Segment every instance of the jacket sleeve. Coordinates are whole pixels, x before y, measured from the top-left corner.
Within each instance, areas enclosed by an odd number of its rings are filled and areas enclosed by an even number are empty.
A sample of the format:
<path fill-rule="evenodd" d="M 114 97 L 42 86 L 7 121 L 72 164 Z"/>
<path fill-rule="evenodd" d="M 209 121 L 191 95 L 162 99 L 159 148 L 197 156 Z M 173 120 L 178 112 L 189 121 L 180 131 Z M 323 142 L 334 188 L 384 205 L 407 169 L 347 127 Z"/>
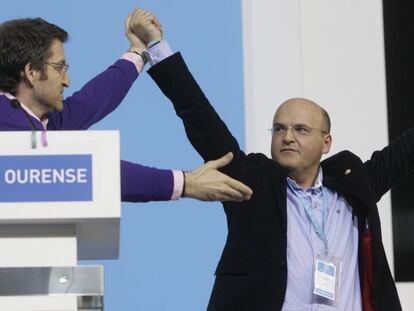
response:
<path fill-rule="evenodd" d="M 394 186 L 414 168 L 414 128 L 412 128 L 404 132 L 402 136 L 392 142 L 382 150 L 374 152 L 369 160 L 364 163 L 364 164 L 376 201 L 380 200 L 382 196 Z"/>
<path fill-rule="evenodd" d="M 187 136 L 193 146 L 206 162 L 207 161 L 216 159 L 231 151 L 234 155 L 233 161 L 223 170 L 225 173 L 237 178 L 246 155 L 241 151 L 238 143 L 211 105 L 188 69 L 180 53 L 176 53 L 151 68 L 148 72 L 162 91 L 172 102 L 177 115 L 182 119 Z"/>
<path fill-rule="evenodd" d="M 122 59 L 120 59 L 106 70 L 92 79 L 78 91 L 71 96 L 65 99 L 63 103 L 63 111 L 51 113 L 49 117 L 48 129 L 53 130 L 84 130 L 102 119 L 116 108 L 122 101 L 138 76 L 136 68 L 132 62 Z"/>
<path fill-rule="evenodd" d="M 174 185 L 174 178 L 171 170 L 165 170 L 144 166 L 126 161 L 121 161 L 121 200 L 125 202 L 137 202 L 160 201 L 167 201 L 171 199 Z"/>

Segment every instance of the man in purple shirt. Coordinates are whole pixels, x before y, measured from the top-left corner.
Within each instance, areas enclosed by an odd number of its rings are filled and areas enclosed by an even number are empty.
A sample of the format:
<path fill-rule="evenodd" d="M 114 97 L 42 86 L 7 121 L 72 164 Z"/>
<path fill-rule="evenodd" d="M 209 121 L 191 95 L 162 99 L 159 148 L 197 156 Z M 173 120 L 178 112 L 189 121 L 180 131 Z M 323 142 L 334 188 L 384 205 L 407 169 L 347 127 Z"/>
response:
<path fill-rule="evenodd" d="M 272 121 L 271 160 L 262 154 L 253 153 L 246 155 L 203 93 L 188 69 L 180 53 L 173 54 L 154 22 L 155 17 L 150 13 L 138 9 L 133 12 L 131 28 L 148 45 L 144 54 L 152 66 L 149 73 L 165 95 L 172 101 L 176 114 L 182 119 L 189 141 L 205 160 L 213 159 L 231 150 L 235 158 L 224 170 L 227 174 L 244 182 L 254 190 L 251 200 L 243 202 L 223 202 L 229 228 L 226 244 L 216 270 L 216 278 L 208 307 L 208 311 L 277 311 L 311 310 L 372 311 L 401 310 L 398 294 L 389 268 L 382 243 L 380 220 L 376 204 L 384 194 L 414 168 L 414 128 L 409 129 L 398 139 L 392 142 L 382 150 L 374 152 L 369 160 L 364 162 L 350 151 L 343 151 L 321 162 L 322 155 L 329 152 L 332 140 L 330 132 L 330 118 L 326 111 L 316 103 L 302 98 L 289 99 L 279 106 Z"/>
<path fill-rule="evenodd" d="M 143 68 L 144 64 L 141 54 L 145 46 L 129 29 L 131 14 L 125 22 L 125 33 L 131 44 L 130 48 L 122 57 L 106 70 L 92 79 L 80 90 L 63 100 L 64 88 L 68 87 L 70 83 L 63 44 L 67 41 L 68 35 L 63 29 L 40 18 L 11 20 L 0 25 L 0 130 L 6 131 L 27 130 L 85 130 L 114 110 L 121 102 Z M 121 196 L 123 201 L 138 202 L 176 199 L 182 196 L 191 197 L 202 200 L 242 200 L 250 198 L 251 190 L 241 183 L 216 170 L 232 161 L 232 153 L 226 156 L 203 165 L 193 172 L 187 172 L 156 169 L 121 160 Z"/>

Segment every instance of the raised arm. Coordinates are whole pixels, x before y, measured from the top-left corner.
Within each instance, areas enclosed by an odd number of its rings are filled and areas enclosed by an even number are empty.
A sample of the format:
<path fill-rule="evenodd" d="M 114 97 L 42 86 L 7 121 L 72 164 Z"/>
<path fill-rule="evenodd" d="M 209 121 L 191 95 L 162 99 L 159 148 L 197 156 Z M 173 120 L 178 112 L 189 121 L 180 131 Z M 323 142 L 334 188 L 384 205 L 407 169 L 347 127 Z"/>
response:
<path fill-rule="evenodd" d="M 151 45 L 155 42 L 161 42 L 149 48 L 145 55 L 153 66 L 149 71 L 149 73 L 165 95 L 172 101 L 177 114 L 183 121 L 187 135 L 191 143 L 205 161 L 213 160 L 229 152 L 234 153 L 234 160 L 222 171 L 237 177 L 236 172 L 239 172 L 245 157 L 244 153 L 240 149 L 238 143 L 211 105 L 188 69 L 184 61 L 179 53 L 172 55 L 170 50 L 166 41 L 162 41 L 162 34 L 156 31 L 158 21 L 151 13 L 140 10 L 135 10 L 133 15 L 137 16 L 131 26 L 134 32 L 141 38 L 144 43 Z"/>
<path fill-rule="evenodd" d="M 240 201 L 250 199 L 252 193 L 251 189 L 238 181 L 229 177 L 217 170 L 229 165 L 233 159 L 233 153 L 224 152 L 218 156 L 210 158 L 208 162 L 191 172 L 185 172 L 184 179 L 183 196 L 197 199 L 205 201 Z M 131 32 L 137 35 L 145 45 L 156 44 L 162 39 L 163 33 L 162 26 L 153 14 L 136 8 L 129 16 L 129 25 L 130 29 L 126 32 Z M 164 184 L 171 184 L 171 174 L 162 173 L 164 180 Z M 172 187 L 162 187 L 158 188 L 166 192 L 163 195 L 171 196 Z M 162 56 L 162 54 L 157 54 L 157 57 Z"/>
<path fill-rule="evenodd" d="M 373 192 L 377 201 L 379 201 L 383 195 L 399 182 L 401 179 L 414 169 L 414 128 L 412 128 L 404 132 L 402 136 L 392 142 L 386 147 L 380 151 L 377 151 L 372 154 L 371 159 L 364 163 Z"/>
<path fill-rule="evenodd" d="M 95 123 L 99 121 L 114 110 L 122 101 L 143 68 L 144 64 L 141 54 L 145 47 L 141 40 L 131 31 L 130 26 L 131 14 L 129 14 L 125 21 L 125 34 L 130 44 L 130 48 L 122 57 L 106 70 L 92 79 L 78 91 L 64 100 L 63 109 L 61 112 L 54 112 L 49 115 L 49 123 L 48 128 L 54 130 L 83 130 L 88 128 Z"/>
<path fill-rule="evenodd" d="M 173 194 L 174 188 L 177 187 L 177 181 L 172 171 L 148 167 L 125 161 L 121 161 L 121 201 L 130 202 L 165 201 L 183 196 L 204 201 L 240 201 L 250 199 L 252 192 L 250 188 L 220 172 L 218 169 L 229 164 L 232 160 L 233 156 L 229 153 L 219 159 L 205 163 L 195 170 L 190 172 L 185 172 L 183 178 L 184 185 L 179 185 L 178 194 Z"/>

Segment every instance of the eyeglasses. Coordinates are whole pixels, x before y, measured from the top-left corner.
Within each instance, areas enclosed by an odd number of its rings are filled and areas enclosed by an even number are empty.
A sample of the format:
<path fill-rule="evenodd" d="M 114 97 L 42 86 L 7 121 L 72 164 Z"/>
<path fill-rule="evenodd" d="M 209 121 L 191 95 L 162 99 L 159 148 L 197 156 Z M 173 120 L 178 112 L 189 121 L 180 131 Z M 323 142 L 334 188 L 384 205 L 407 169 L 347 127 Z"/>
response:
<path fill-rule="evenodd" d="M 314 131 L 318 131 L 325 135 L 329 133 L 328 132 L 318 128 L 309 127 L 309 126 L 302 124 L 300 124 L 292 126 L 288 126 L 280 124 L 274 124 L 272 128 L 268 130 L 271 131 L 272 135 L 279 135 L 277 136 L 285 135 L 289 129 L 293 131 L 291 132 L 296 136 L 311 136 Z"/>
<path fill-rule="evenodd" d="M 61 74 L 63 75 L 63 74 L 67 73 L 69 66 L 70 65 L 63 61 L 61 62 L 45 62 L 45 64 L 50 65 L 52 67 Z"/>

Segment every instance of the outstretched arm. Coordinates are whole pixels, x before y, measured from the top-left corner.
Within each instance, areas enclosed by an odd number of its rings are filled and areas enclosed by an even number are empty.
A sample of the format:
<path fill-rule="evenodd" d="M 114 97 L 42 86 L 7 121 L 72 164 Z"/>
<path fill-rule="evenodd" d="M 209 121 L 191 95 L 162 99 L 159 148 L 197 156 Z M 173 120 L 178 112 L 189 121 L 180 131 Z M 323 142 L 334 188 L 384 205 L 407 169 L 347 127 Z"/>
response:
<path fill-rule="evenodd" d="M 231 162 L 233 158 L 233 153 L 229 153 L 219 159 L 210 161 L 201 166 L 194 171 L 185 173 L 185 191 L 184 196 L 190 197 L 205 201 L 238 201 L 249 200 L 252 194 L 252 190 L 242 183 L 222 173 L 218 170 Z"/>
<path fill-rule="evenodd" d="M 240 201 L 250 199 L 252 192 L 250 188 L 220 172 L 218 169 L 227 165 L 232 161 L 233 155 L 230 153 L 217 160 L 207 162 L 195 170 L 190 172 L 185 172 L 184 182 L 179 190 L 178 197 L 182 196 L 196 199 L 204 201 Z M 121 161 L 121 195 L 122 201 L 133 202 L 163 201 L 172 199 L 175 180 L 171 170 L 164 170 L 140 165 L 125 161 Z"/>

